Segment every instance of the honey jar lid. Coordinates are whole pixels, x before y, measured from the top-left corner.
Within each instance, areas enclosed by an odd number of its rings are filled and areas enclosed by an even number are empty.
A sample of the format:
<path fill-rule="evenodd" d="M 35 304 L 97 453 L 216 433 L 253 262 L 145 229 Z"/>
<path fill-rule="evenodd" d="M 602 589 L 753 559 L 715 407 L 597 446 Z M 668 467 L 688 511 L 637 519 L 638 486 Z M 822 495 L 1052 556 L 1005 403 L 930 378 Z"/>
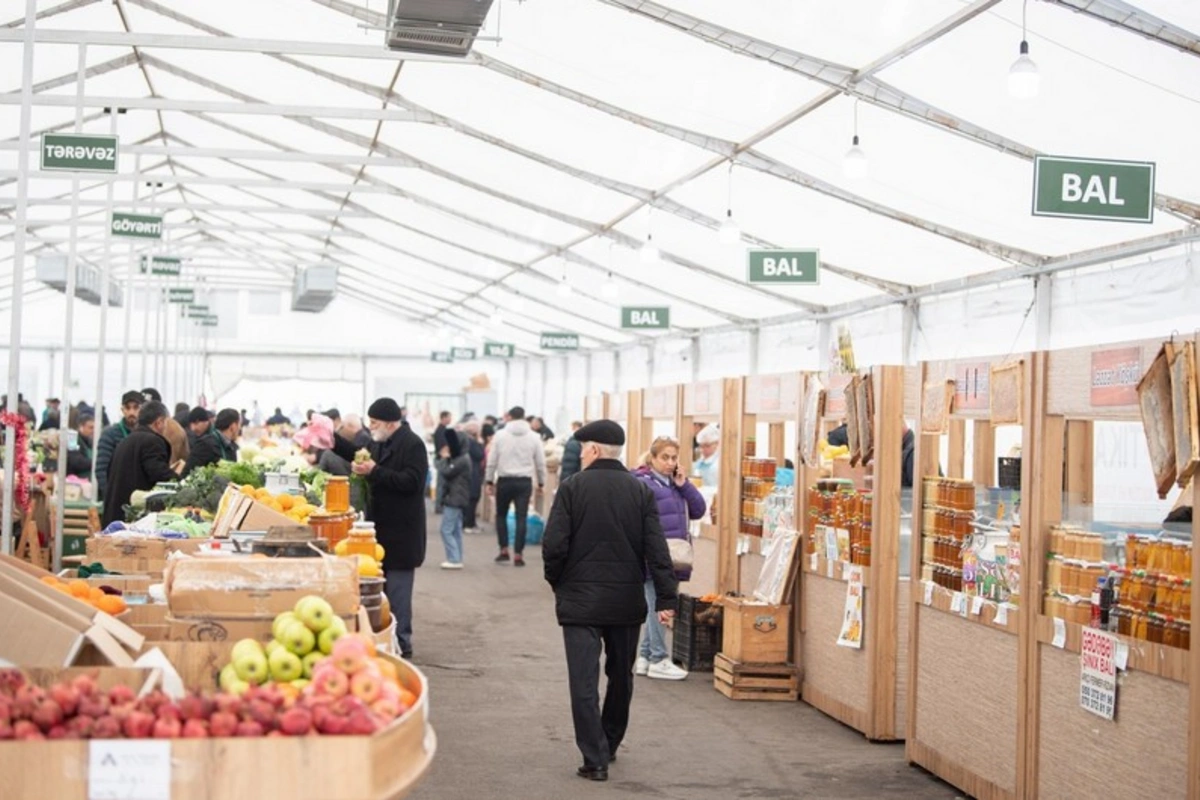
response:
<path fill-rule="evenodd" d="M 348 483 L 349 479 L 347 476 L 328 476 L 326 483 Z"/>

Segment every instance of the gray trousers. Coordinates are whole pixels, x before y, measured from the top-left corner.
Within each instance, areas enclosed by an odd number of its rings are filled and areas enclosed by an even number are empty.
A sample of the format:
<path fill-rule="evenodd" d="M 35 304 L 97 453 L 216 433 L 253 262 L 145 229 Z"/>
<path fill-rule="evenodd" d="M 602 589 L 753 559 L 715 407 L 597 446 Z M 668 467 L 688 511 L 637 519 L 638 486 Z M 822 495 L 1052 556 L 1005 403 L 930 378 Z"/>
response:
<path fill-rule="evenodd" d="M 396 636 L 400 652 L 403 656 L 408 657 L 412 655 L 412 599 L 415 574 L 415 570 L 387 570 L 385 574 L 385 590 L 396 625 Z"/>

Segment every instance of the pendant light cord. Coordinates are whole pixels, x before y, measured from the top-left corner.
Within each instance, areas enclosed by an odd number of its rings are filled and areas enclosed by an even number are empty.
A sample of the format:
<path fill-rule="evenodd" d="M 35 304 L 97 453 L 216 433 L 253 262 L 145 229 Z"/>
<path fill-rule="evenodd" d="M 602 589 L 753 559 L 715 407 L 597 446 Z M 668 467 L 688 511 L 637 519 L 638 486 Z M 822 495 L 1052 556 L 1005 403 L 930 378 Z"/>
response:
<path fill-rule="evenodd" d="M 731 158 L 729 166 L 727 186 L 727 216 L 731 216 L 732 210 L 732 179 L 734 166 L 734 162 Z"/>

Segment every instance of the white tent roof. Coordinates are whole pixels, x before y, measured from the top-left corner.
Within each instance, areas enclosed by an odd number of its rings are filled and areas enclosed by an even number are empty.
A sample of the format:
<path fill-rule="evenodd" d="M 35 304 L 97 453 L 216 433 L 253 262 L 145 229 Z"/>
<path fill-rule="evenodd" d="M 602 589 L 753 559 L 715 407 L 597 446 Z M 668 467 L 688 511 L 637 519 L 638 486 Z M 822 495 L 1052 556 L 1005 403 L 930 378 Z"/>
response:
<path fill-rule="evenodd" d="M 325 313 L 350 314 L 365 305 L 398 317 L 413 335 L 388 344 L 397 352 L 429 350 L 420 333 L 443 325 L 474 340 L 496 339 L 536 352 L 540 330 L 577 331 L 586 347 L 621 347 L 649 334 L 620 330 L 620 305 L 670 305 L 676 335 L 835 316 L 1175 247 L 1198 237 L 1200 168 L 1193 141 L 1200 114 L 1200 7 L 1186 0 L 1057 0 L 881 0 L 728 2 L 724 0 L 496 0 L 483 40 L 463 62 L 409 58 L 382 47 L 380 1 L 315 0 L 257 3 L 229 0 L 48 0 L 37 5 L 32 131 L 73 129 L 79 43 L 87 41 L 83 131 L 108 132 L 104 105 L 129 108 L 117 121 L 123 152 L 114 196 L 120 209 L 135 204 L 135 169 L 148 181 L 170 230 L 161 249 L 187 258 L 187 275 L 210 288 L 289 291 L 298 267 L 338 264 L 341 299 Z M 1034 153 L 1152 161 L 1158 166 L 1156 211 L 1153 224 L 1060 220 L 1030 215 Z M 0 310 L 11 304 L 24 22 L 14 1 L 0 34 L 0 262 Z M 38 172 L 31 152 L 25 293 L 31 302 L 62 302 L 33 279 L 33 254 L 68 248 L 71 176 Z M 825 270 L 817 287 L 763 287 L 745 283 L 747 246 L 819 247 Z M 108 188 L 103 178 L 83 176 L 80 254 L 100 263 Z M 1043 85 L 1035 99 L 1012 99 L 1004 86 L 1020 40 L 1023 9 Z M 851 181 L 841 171 L 856 117 L 870 177 Z M 716 229 L 729 207 L 744 230 L 740 246 L 721 245 Z M 116 276 L 130 275 L 133 251 L 122 243 L 113 250 Z M 634 251 L 651 233 L 662 260 L 647 267 Z M 609 272 L 621 287 L 615 300 L 600 291 Z M 576 290 L 570 299 L 556 297 L 555 284 L 565 278 Z M 323 325 L 309 325 L 312 339 L 328 337 Z"/>

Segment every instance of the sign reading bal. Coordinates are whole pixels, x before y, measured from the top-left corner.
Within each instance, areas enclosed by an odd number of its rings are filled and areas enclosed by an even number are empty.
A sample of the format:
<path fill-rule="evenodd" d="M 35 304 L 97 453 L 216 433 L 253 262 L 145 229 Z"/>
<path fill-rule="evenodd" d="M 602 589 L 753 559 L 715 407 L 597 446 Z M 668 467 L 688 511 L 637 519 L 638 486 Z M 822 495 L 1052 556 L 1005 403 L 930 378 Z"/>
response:
<path fill-rule="evenodd" d="M 748 250 L 748 282 L 753 283 L 781 283 L 814 285 L 819 283 L 819 251 L 815 249 L 804 249 L 800 250 Z"/>
<path fill-rule="evenodd" d="M 1154 163 L 1107 160 L 1090 160 L 1067 157 L 1037 156 L 1035 160 L 1033 215 L 1146 223 L 1153 222 L 1156 168 Z"/>

